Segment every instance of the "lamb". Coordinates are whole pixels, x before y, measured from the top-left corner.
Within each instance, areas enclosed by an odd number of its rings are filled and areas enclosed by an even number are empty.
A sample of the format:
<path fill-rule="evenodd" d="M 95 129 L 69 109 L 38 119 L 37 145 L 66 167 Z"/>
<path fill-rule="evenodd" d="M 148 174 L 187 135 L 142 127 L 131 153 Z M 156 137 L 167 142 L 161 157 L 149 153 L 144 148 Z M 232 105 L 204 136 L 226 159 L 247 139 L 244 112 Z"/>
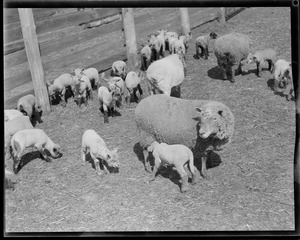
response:
<path fill-rule="evenodd" d="M 283 92 L 284 96 L 285 94 L 287 99 L 289 102 L 293 96 L 294 98 L 294 92 L 293 81 L 291 63 L 283 59 L 280 59 L 275 62 L 273 70 L 274 78 L 274 88 L 275 92 Z M 283 88 L 280 89 L 279 86 Z"/>
<path fill-rule="evenodd" d="M 77 78 L 68 73 L 66 73 L 59 76 L 59 77 L 54 80 L 53 84 L 49 83 L 51 82 L 46 82 L 50 99 L 51 101 L 54 97 L 54 95 L 58 94 L 60 97 L 60 102 L 63 107 L 66 107 L 66 101 L 65 96 L 67 88 L 69 88 L 69 86 L 74 94 L 75 90 L 75 85 Z"/>
<path fill-rule="evenodd" d="M 184 39 L 179 37 L 178 40 L 177 38 L 175 42 L 174 40 L 174 44 L 172 46 L 173 50 L 171 51 L 174 53 L 181 54 L 185 55 L 186 51 L 186 48 L 184 43 Z"/>
<path fill-rule="evenodd" d="M 181 192 L 186 192 L 188 189 L 188 176 L 184 168 L 184 165 L 188 165 L 190 171 L 192 175 L 192 184 L 196 184 L 196 170 L 194 166 L 194 157 L 192 151 L 187 147 L 181 144 L 169 145 L 165 143 L 159 143 L 155 140 L 151 145 L 147 147 L 147 151 L 152 153 L 155 160 L 155 165 L 153 170 L 152 177 L 148 180 L 152 181 L 156 179 L 155 178 L 161 164 L 164 165 L 170 165 L 175 167 L 181 178 L 182 183 L 181 184 Z"/>
<path fill-rule="evenodd" d="M 33 125 L 34 127 L 36 123 L 36 122 L 41 123 L 43 122 L 41 118 L 42 112 L 42 107 L 37 104 L 35 96 L 31 94 L 29 94 L 20 98 L 17 103 L 17 110 L 18 110 L 30 118 Z"/>
<path fill-rule="evenodd" d="M 76 76 L 86 75 L 89 79 L 91 83 L 92 88 L 96 88 L 96 91 L 100 86 L 101 85 L 99 76 L 98 71 L 96 68 L 90 68 L 86 69 L 76 68 L 77 69 L 73 69 L 73 73 L 74 72 Z"/>
<path fill-rule="evenodd" d="M 126 70 L 127 64 L 123 61 L 119 61 L 121 60 L 113 62 L 112 67 L 111 75 L 114 76 L 118 76 L 122 78 L 123 79 L 125 79 L 126 75 Z"/>
<path fill-rule="evenodd" d="M 156 37 L 158 41 L 160 46 L 159 53 L 163 58 L 165 54 L 165 35 L 167 31 L 166 30 L 162 30 L 157 32 L 159 33 Z"/>
<path fill-rule="evenodd" d="M 76 98 L 77 106 L 81 107 L 81 105 L 83 101 L 86 107 L 88 104 L 88 96 L 92 101 L 93 99 L 93 90 L 91 86 L 91 83 L 87 75 L 82 75 L 81 74 L 80 79 L 77 79 L 75 85 L 75 94 Z"/>
<path fill-rule="evenodd" d="M 183 57 L 177 54 L 173 54 L 154 62 L 151 64 L 146 72 L 146 77 L 148 81 L 149 85 L 149 90 L 151 95 L 155 94 L 156 88 L 159 92 L 170 96 L 172 87 L 176 87 L 180 98 L 180 86 L 184 80 L 185 74 L 185 70 L 183 62 L 184 61 Z"/>
<path fill-rule="evenodd" d="M 168 50 L 171 55 L 171 53 L 170 40 L 174 38 L 176 39 L 178 38 L 178 34 L 175 32 L 166 32 L 165 35 L 165 50 Z"/>
<path fill-rule="evenodd" d="M 214 52 L 217 58 L 218 66 L 223 70 L 223 74 L 224 80 L 228 79 L 231 74 L 231 82 L 235 82 L 235 70 L 238 70 L 238 73 L 242 73 L 241 65 L 241 61 L 247 58 L 247 57 L 250 52 L 250 47 L 252 47 L 252 42 L 248 36 L 240 33 L 231 33 L 222 36 L 216 39 Z"/>
<path fill-rule="evenodd" d="M 21 116 L 15 118 L 11 120 L 6 121 L 4 125 L 5 145 L 5 153 L 7 153 L 9 149 L 11 138 L 15 133 L 21 130 L 26 129 L 33 129 L 33 126 L 28 116 L 21 115 Z M 6 155 L 9 156 L 9 154 Z"/>
<path fill-rule="evenodd" d="M 82 145 L 81 150 L 83 163 L 87 162 L 86 161 L 86 157 L 87 151 L 89 151 L 94 163 L 96 171 L 98 175 L 102 175 L 104 173 L 100 170 L 100 166 L 99 159 L 103 167 L 105 175 L 106 174 L 110 172 L 108 170 L 104 163 L 104 161 L 105 161 L 107 165 L 111 167 L 118 168 L 119 164 L 119 162 L 117 154 L 117 149 L 111 150 L 108 149 L 106 143 L 94 130 L 90 129 L 85 131 L 82 137 Z"/>
<path fill-rule="evenodd" d="M 266 60 L 268 63 L 268 69 L 271 73 L 272 71 L 274 66 L 275 60 L 276 62 L 277 55 L 276 51 L 272 49 L 267 49 L 263 50 L 257 51 L 253 54 L 249 53 L 248 57 L 246 62 L 249 64 L 252 63 L 256 63 L 257 67 L 257 75 L 259 78 L 262 70 L 262 65 Z"/>
<path fill-rule="evenodd" d="M 23 113 L 16 109 L 7 109 L 5 110 L 4 111 L 4 120 L 5 122 L 24 115 Z"/>
<path fill-rule="evenodd" d="M 19 170 L 19 166 L 22 154 L 26 147 L 33 147 L 37 148 L 40 152 L 43 158 L 48 162 L 52 161 L 51 160 L 47 155 L 45 152 L 45 148 L 49 151 L 53 158 L 57 158 L 61 155 L 60 150 L 60 146 L 52 141 L 42 129 L 25 129 L 19 131 L 12 136 L 11 141 L 11 154 L 13 158 L 14 162 L 14 164 L 13 169 L 15 174 L 17 174 Z"/>
<path fill-rule="evenodd" d="M 146 71 L 148 68 L 153 59 L 151 48 L 150 49 L 149 45 L 145 45 L 145 47 L 144 45 L 140 52 L 141 62 L 141 69 L 142 71 Z"/>
<path fill-rule="evenodd" d="M 138 92 L 139 90 L 140 98 L 142 98 L 143 92 L 140 84 L 141 80 L 141 76 L 142 74 L 140 71 L 137 75 L 137 73 L 133 71 L 130 71 L 127 75 L 125 80 L 125 84 L 131 96 L 133 94 L 135 101 L 137 102 L 139 101 L 137 96 L 136 94 L 137 90 Z M 130 98 L 129 100 L 129 105 L 130 103 Z"/>
<path fill-rule="evenodd" d="M 229 108 L 222 103 L 208 100 L 188 100 L 171 97 L 162 94 L 158 95 L 152 95 L 140 101 L 135 110 L 135 120 L 140 136 L 140 145 L 144 150 L 145 170 L 150 171 L 148 159 L 148 153 L 146 149 L 153 141 L 162 142 L 169 144 L 182 144 L 190 148 L 196 155 L 200 154 L 202 160 L 201 173 L 203 177 L 207 177 L 206 162 L 208 154 L 212 151 L 220 151 L 232 141 L 234 126 L 234 117 Z"/>
<path fill-rule="evenodd" d="M 151 35 L 149 40 L 148 38 L 148 44 L 151 50 L 153 55 L 153 59 L 155 60 L 159 60 L 159 57 L 161 53 L 161 43 L 158 38 L 154 35 Z"/>
<path fill-rule="evenodd" d="M 192 37 L 191 36 L 191 32 L 189 33 L 188 34 L 179 36 L 179 41 L 180 39 L 183 43 L 185 47 L 186 52 L 188 48 L 188 43 Z"/>
<path fill-rule="evenodd" d="M 108 117 L 109 113 L 113 118 L 115 115 L 115 110 L 117 98 L 117 94 L 119 94 L 115 92 L 119 91 L 118 89 L 112 90 L 114 91 L 109 91 L 105 86 L 101 86 L 98 90 L 98 98 L 100 103 L 100 107 L 99 109 L 104 115 L 104 123 L 108 123 Z"/>
<path fill-rule="evenodd" d="M 196 40 L 195 47 L 196 45 L 196 57 L 199 58 L 199 47 L 201 50 L 200 57 L 203 57 L 203 54 L 205 59 L 208 59 L 209 53 L 208 49 L 210 41 L 217 38 L 217 34 L 213 32 L 210 32 L 212 33 L 203 36 L 199 36 Z"/>

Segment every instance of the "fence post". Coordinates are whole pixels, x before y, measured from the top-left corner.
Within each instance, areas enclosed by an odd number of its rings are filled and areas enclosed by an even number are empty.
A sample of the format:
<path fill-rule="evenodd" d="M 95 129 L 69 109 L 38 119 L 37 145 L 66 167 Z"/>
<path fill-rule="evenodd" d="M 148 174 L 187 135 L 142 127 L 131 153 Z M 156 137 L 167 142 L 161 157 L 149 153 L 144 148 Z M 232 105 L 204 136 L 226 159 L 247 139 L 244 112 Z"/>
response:
<path fill-rule="evenodd" d="M 132 8 L 122 8 L 122 15 L 124 32 L 126 49 L 127 59 L 127 63 L 128 69 L 133 69 L 138 68 L 139 63 L 138 59 L 138 55 L 136 39 L 135 27 L 134 23 L 133 10 Z"/>
<path fill-rule="evenodd" d="M 188 10 L 187 8 L 179 8 L 180 17 L 181 25 L 181 33 L 184 35 L 186 35 L 190 33 L 191 32 L 190 28 L 190 24 Z"/>
<path fill-rule="evenodd" d="M 226 8 L 225 7 L 221 7 L 220 11 L 221 15 L 221 19 L 220 20 L 221 24 L 225 24 L 226 20 Z"/>
<path fill-rule="evenodd" d="M 44 77 L 44 73 L 40 54 L 36 32 L 36 26 L 34 21 L 32 9 L 30 8 L 18 8 L 18 11 L 20 19 L 23 37 L 25 47 L 30 70 L 34 89 L 35 97 L 36 95 L 37 102 L 42 108 L 44 113 L 50 113 L 50 106 L 47 88 L 45 82 Z"/>

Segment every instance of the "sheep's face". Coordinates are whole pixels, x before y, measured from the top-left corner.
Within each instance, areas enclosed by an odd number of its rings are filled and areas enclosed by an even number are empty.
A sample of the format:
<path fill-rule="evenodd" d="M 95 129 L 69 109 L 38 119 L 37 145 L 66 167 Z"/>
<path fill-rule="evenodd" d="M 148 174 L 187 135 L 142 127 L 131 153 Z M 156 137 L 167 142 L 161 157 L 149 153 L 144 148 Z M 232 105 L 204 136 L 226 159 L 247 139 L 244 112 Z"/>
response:
<path fill-rule="evenodd" d="M 78 76 L 79 75 L 80 77 L 83 73 L 84 69 L 78 68 L 74 69 L 73 70 L 74 74 Z"/>
<path fill-rule="evenodd" d="M 106 154 L 106 161 L 108 165 L 108 166 L 112 167 L 117 168 L 119 167 L 119 163 L 117 151 L 116 149 L 115 149 L 111 151 L 107 151 Z"/>
<path fill-rule="evenodd" d="M 219 111 L 215 113 L 210 110 L 211 109 L 206 109 L 196 108 L 197 111 L 200 112 L 200 116 L 201 122 L 199 132 L 200 137 L 204 139 L 208 138 L 210 136 L 217 134 L 220 129 L 220 124 L 223 112 L 222 110 Z"/>
<path fill-rule="evenodd" d="M 213 32 L 210 33 L 210 38 L 212 39 L 216 39 L 217 38 L 217 34 Z"/>
<path fill-rule="evenodd" d="M 57 144 L 54 144 L 53 149 L 52 147 L 51 155 L 55 158 L 59 157 L 61 154 L 60 149 L 61 151 L 61 147 Z"/>
<path fill-rule="evenodd" d="M 247 57 L 246 62 L 248 64 L 254 63 L 258 60 L 257 59 L 255 56 L 250 53 L 249 54 Z"/>

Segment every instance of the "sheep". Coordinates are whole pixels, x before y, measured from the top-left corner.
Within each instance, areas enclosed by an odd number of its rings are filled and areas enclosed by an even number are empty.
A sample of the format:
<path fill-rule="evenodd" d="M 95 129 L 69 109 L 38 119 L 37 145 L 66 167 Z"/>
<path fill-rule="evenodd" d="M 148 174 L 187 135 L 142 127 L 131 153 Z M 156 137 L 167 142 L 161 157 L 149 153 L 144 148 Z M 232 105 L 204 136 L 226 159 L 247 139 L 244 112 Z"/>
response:
<path fill-rule="evenodd" d="M 109 113 L 113 118 L 115 115 L 115 110 L 117 98 L 117 96 L 119 89 L 115 89 L 111 91 L 108 90 L 105 86 L 101 86 L 98 90 L 98 97 L 100 104 L 100 106 L 99 110 L 104 114 L 104 123 L 108 123 L 108 117 Z"/>
<path fill-rule="evenodd" d="M 196 58 L 199 58 L 199 47 L 201 50 L 200 57 L 203 57 L 203 54 L 205 59 L 208 59 L 209 53 L 208 49 L 210 41 L 217 38 L 217 34 L 213 32 L 210 32 L 212 33 L 202 36 L 200 36 L 197 38 L 196 39 L 195 45 L 196 49 Z"/>
<path fill-rule="evenodd" d="M 222 36 L 216 39 L 215 44 L 214 52 L 217 59 L 218 65 L 223 71 L 223 77 L 225 81 L 231 74 L 231 82 L 235 82 L 235 70 L 238 70 L 238 73 L 242 73 L 241 65 L 241 61 L 247 58 L 250 51 L 250 47 L 252 47 L 252 42 L 248 36 L 240 33 L 231 33 Z"/>
<path fill-rule="evenodd" d="M 172 50 L 173 48 L 172 52 L 175 53 L 185 55 L 186 51 L 186 48 L 184 43 L 184 39 L 179 37 L 178 39 L 174 40 L 174 44 L 172 44 Z"/>
<path fill-rule="evenodd" d="M 196 154 L 200 154 L 202 159 L 201 174 L 203 177 L 207 177 L 206 163 L 207 157 L 211 151 L 220 151 L 232 141 L 234 126 L 234 116 L 228 107 L 222 103 L 208 100 L 188 100 L 171 97 L 162 94 L 158 95 L 152 95 L 140 101 L 135 110 L 135 120 L 137 128 L 139 132 L 140 139 L 139 144 L 144 149 L 145 171 L 150 171 L 148 159 L 148 153 L 145 149 L 154 141 L 163 142 L 169 144 L 182 144 L 190 148 Z"/>
<path fill-rule="evenodd" d="M 165 35 L 167 31 L 166 30 L 162 30 L 157 32 L 159 33 L 156 37 L 159 43 L 160 49 L 159 48 L 159 53 L 163 58 L 165 55 Z"/>
<path fill-rule="evenodd" d="M 165 35 L 165 50 L 168 50 L 171 55 L 171 53 L 170 40 L 174 38 L 176 39 L 178 38 L 178 34 L 175 32 L 166 32 Z"/>
<path fill-rule="evenodd" d="M 142 71 L 146 71 L 148 68 L 153 59 L 151 48 L 150 49 L 149 45 L 145 45 L 145 47 L 144 45 L 140 52 L 141 62 L 141 69 Z"/>
<path fill-rule="evenodd" d="M 41 123 L 43 122 L 41 118 L 42 113 L 42 109 L 40 105 L 37 104 L 35 96 L 31 94 L 29 94 L 20 98 L 17 103 L 17 109 L 25 115 L 29 117 L 34 127 L 36 123 L 36 122 Z"/>
<path fill-rule="evenodd" d="M 183 43 L 185 47 L 186 52 L 189 46 L 188 45 L 188 43 L 192 37 L 191 34 L 191 32 L 187 33 L 189 34 L 179 36 L 179 41 L 180 39 Z"/>
<path fill-rule="evenodd" d="M 7 109 L 5 110 L 4 111 L 4 120 L 5 122 L 24 115 L 23 113 L 16 109 Z"/>
<path fill-rule="evenodd" d="M 63 107 L 66 107 L 66 101 L 65 96 L 67 88 L 71 88 L 73 94 L 75 91 L 75 85 L 77 78 L 68 73 L 66 73 L 61 75 L 53 81 L 53 84 L 49 83 L 51 82 L 46 82 L 50 99 L 50 104 L 52 99 L 54 99 L 54 95 L 58 94 L 60 97 L 60 102 Z"/>
<path fill-rule="evenodd" d="M 294 98 L 294 92 L 293 81 L 291 63 L 283 59 L 280 59 L 275 62 L 273 70 L 274 78 L 274 88 L 275 92 L 283 92 L 284 96 L 285 94 L 287 99 L 289 102 L 293 96 Z M 283 88 L 280 89 L 279 86 Z"/>
<path fill-rule="evenodd" d="M 22 154 L 26 147 L 34 147 L 38 149 L 44 159 L 48 162 L 52 161 L 51 160 L 47 155 L 44 150 L 47 149 L 50 153 L 53 158 L 57 158 L 57 157 L 61 156 L 60 149 L 61 149 L 59 145 L 54 143 L 47 135 L 42 129 L 25 129 L 19 131 L 12 136 L 11 141 L 11 154 L 13 158 L 14 162 L 14 164 L 13 169 L 15 174 L 17 174 Z"/>
<path fill-rule="evenodd" d="M 182 56 L 177 54 L 173 54 L 154 62 L 151 64 L 146 72 L 146 77 L 148 81 L 149 90 L 151 95 L 155 94 L 155 90 L 156 88 L 159 92 L 170 96 L 172 87 L 176 87 L 180 98 L 180 86 L 184 79 L 185 73 L 184 60 Z"/>
<path fill-rule="evenodd" d="M 117 149 L 111 150 L 108 149 L 106 143 L 94 130 L 90 129 L 85 131 L 82 137 L 82 142 L 81 149 L 83 164 L 87 163 L 86 162 L 86 155 L 88 150 L 90 154 L 90 155 L 93 160 L 97 174 L 102 176 L 103 172 L 100 170 L 100 166 L 99 159 L 103 167 L 105 175 L 106 174 L 110 172 L 108 170 L 104 163 L 104 161 L 106 162 L 108 166 L 116 168 L 120 167 L 119 166 L 119 162 L 117 154 Z"/>
<path fill-rule="evenodd" d="M 11 138 L 15 133 L 21 130 L 26 129 L 32 129 L 33 127 L 33 126 L 28 116 L 21 115 L 11 120 L 6 121 L 4 125 L 5 145 L 5 153 L 7 153 L 9 149 Z M 10 156 L 8 153 L 6 156 Z"/>
<path fill-rule="evenodd" d="M 126 75 L 126 70 L 127 64 L 123 61 L 119 61 L 121 60 L 113 62 L 112 67 L 111 76 L 118 76 L 122 78 L 123 79 L 125 79 Z"/>
<path fill-rule="evenodd" d="M 85 69 L 77 68 L 72 70 L 76 76 L 81 76 L 82 74 L 86 75 L 89 79 L 91 83 L 92 88 L 95 88 L 97 90 L 100 86 L 101 85 L 99 76 L 98 71 L 96 68 L 91 68 Z"/>
<path fill-rule="evenodd" d="M 133 71 L 129 71 L 127 75 L 125 80 L 125 84 L 131 96 L 132 93 L 136 102 L 138 102 L 139 101 L 137 96 L 136 94 L 137 90 L 138 92 L 139 90 L 140 98 L 142 98 L 143 92 L 143 91 L 140 84 L 141 80 L 141 76 L 142 74 L 140 71 L 137 75 L 137 73 Z M 130 103 L 130 98 L 129 100 L 129 105 Z"/>
<path fill-rule="evenodd" d="M 194 166 L 194 159 L 193 152 L 187 147 L 181 144 L 177 144 L 169 145 L 165 143 L 159 143 L 155 140 L 151 145 L 147 147 L 147 151 L 152 153 L 155 160 L 155 164 L 152 175 L 149 181 L 154 181 L 157 173 L 161 164 L 164 165 L 170 165 L 175 167 L 181 178 L 182 183 L 181 184 L 181 192 L 186 192 L 188 189 L 188 176 L 184 168 L 184 165 L 188 165 L 190 171 L 192 175 L 192 184 L 196 184 L 196 170 Z"/>
<path fill-rule="evenodd" d="M 257 75 L 259 78 L 262 70 L 262 66 L 261 66 L 266 60 L 268 63 L 268 69 L 271 73 L 272 71 L 274 66 L 275 60 L 276 62 L 277 55 L 276 51 L 272 49 L 266 49 L 264 50 L 257 51 L 253 54 L 249 53 L 249 54 L 246 61 L 248 63 L 246 64 L 256 63 L 257 67 Z"/>
<path fill-rule="evenodd" d="M 92 101 L 93 99 L 93 90 L 91 86 L 91 83 L 87 75 L 81 75 L 79 79 L 78 78 L 75 84 L 75 92 L 77 107 L 78 105 L 80 108 L 83 101 L 86 107 L 88 104 L 88 96 Z"/>

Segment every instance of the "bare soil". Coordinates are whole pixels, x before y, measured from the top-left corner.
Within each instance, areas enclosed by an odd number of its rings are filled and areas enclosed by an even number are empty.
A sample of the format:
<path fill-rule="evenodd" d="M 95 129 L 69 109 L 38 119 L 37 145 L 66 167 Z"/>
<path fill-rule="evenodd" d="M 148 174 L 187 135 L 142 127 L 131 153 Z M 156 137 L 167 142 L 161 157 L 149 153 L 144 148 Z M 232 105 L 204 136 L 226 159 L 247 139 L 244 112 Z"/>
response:
<path fill-rule="evenodd" d="M 277 50 L 281 59 L 291 60 L 290 8 L 249 8 L 230 19 L 223 27 L 217 22 L 212 22 L 192 31 L 193 37 L 187 55 L 187 76 L 182 86 L 182 99 L 209 99 L 224 102 L 232 111 L 236 120 L 233 142 L 224 150 L 216 153 L 208 163 L 209 179 L 199 179 L 197 185 L 189 185 L 189 191 L 183 195 L 180 191 L 178 176 L 175 171 L 169 170 L 162 171 L 155 181 L 148 185 L 147 180 L 149 176 L 138 157 L 138 134 L 134 120 L 135 103 L 129 108 L 118 109 L 120 116 L 109 118 L 109 124 L 104 124 L 102 114 L 98 111 L 99 105 L 94 91 L 94 101 L 89 101 L 89 106 L 78 108 L 71 99 L 65 108 L 56 104 L 48 116 L 43 116 L 44 122 L 36 127 L 44 129 L 51 139 L 62 146 L 63 156 L 49 163 L 44 161 L 35 149 L 29 148 L 22 158 L 23 165 L 19 173 L 10 177 L 15 184 L 15 190 L 5 190 L 5 232 L 70 232 L 145 231 L 203 231 L 236 230 L 294 230 L 294 210 L 293 167 L 295 136 L 295 101 L 287 101 L 286 97 L 273 93 L 273 75 L 265 69 L 259 79 L 255 74 L 255 65 L 243 66 L 244 74 L 236 76 L 236 83 L 221 80 L 222 75 L 212 50 L 208 60 L 194 59 L 195 50 L 194 45 L 196 37 L 214 31 L 219 35 L 234 31 L 248 34 L 254 42 L 255 49 L 273 48 Z M 91 163 L 82 164 L 80 150 L 82 133 L 88 129 L 93 129 L 103 137 L 109 148 L 118 148 L 120 163 L 120 170 L 102 178 L 97 175 Z M 149 95 L 145 82 L 142 82 L 145 97 Z M 8 169 L 12 171 L 12 159 L 6 163 Z"/>

